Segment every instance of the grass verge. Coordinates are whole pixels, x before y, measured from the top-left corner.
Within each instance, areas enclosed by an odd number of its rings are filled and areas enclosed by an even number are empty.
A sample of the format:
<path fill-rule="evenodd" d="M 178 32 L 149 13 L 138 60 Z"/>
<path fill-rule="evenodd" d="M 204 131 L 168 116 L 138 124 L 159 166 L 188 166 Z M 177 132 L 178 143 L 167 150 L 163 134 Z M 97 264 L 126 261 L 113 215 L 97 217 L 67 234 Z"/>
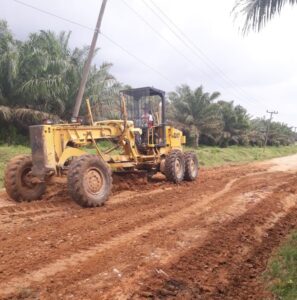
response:
<path fill-rule="evenodd" d="M 268 283 L 268 286 L 271 292 L 275 295 L 277 299 L 290 300 L 297 300 L 297 231 L 289 237 L 289 238 L 280 248 L 277 253 L 273 256 L 268 265 L 267 271 L 266 271 L 264 276 Z"/>
<path fill-rule="evenodd" d="M 209 147 L 202 147 L 197 150 L 190 148 L 185 149 L 190 150 L 197 152 L 199 157 L 200 165 L 203 166 L 217 166 L 232 163 L 248 162 L 267 159 L 271 158 L 284 156 L 297 153 L 297 146 L 277 147 L 267 147 L 264 153 L 263 148 L 253 147 L 244 147 L 234 146 L 229 148 Z M 30 153 L 30 148 L 23 146 L 10 146 L 0 145 L 0 188 L 4 187 L 3 186 L 3 172 L 6 164 L 9 159 L 14 156 L 21 154 L 25 154 Z M 104 141 L 101 146 L 103 149 L 107 149 L 110 147 L 110 143 Z M 89 150 L 90 153 L 95 153 L 95 150 Z"/>
<path fill-rule="evenodd" d="M 232 163 L 247 162 L 258 161 L 278 157 L 285 156 L 297 153 L 297 147 L 295 144 L 294 146 L 274 147 L 267 147 L 263 152 L 263 148 L 255 147 L 246 147 L 234 146 L 226 148 L 212 147 L 202 147 L 197 150 L 194 150 L 198 155 L 201 166 L 217 166 Z M 188 148 L 189 151 L 194 149 Z"/>
<path fill-rule="evenodd" d="M 30 149 L 28 147 L 22 146 L 9 146 L 1 145 L 0 148 L 0 188 L 2 188 L 4 183 L 3 180 L 4 170 L 7 162 L 13 157 L 17 155 L 30 153 Z"/>

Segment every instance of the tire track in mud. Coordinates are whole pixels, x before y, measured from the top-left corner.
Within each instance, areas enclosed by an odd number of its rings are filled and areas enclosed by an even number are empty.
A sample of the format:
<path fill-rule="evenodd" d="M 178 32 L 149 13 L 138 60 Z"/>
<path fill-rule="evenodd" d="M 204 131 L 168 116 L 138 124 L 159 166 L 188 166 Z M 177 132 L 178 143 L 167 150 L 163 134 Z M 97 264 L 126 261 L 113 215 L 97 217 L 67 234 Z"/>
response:
<path fill-rule="evenodd" d="M 61 201 L 57 202 L 53 201 L 48 201 L 44 202 L 40 201 L 32 203 L 24 203 L 14 204 L 7 206 L 0 207 L 0 229 L 6 229 L 13 226 L 14 228 L 18 225 L 23 226 L 24 224 L 47 218 L 66 216 L 66 214 L 75 213 L 82 208 L 74 203 L 69 199 L 69 201 Z M 125 202 L 130 201 L 139 196 L 138 192 L 123 191 L 125 192 L 116 193 L 116 195 L 112 196 L 110 200 L 106 206 L 108 207 L 117 206 L 121 203 Z M 161 193 L 168 190 L 172 190 L 172 187 L 165 187 L 142 193 L 143 196 L 154 195 Z"/>
<path fill-rule="evenodd" d="M 165 227 L 168 234 L 173 234 L 178 237 L 176 242 L 165 246 L 160 241 L 156 252 L 151 259 L 148 252 L 147 254 L 145 263 L 141 263 L 141 267 L 140 267 L 122 271 L 125 275 L 125 279 L 122 283 L 120 280 L 115 284 L 115 288 L 100 295 L 100 299 L 127 299 L 131 297 L 139 287 L 146 282 L 148 271 L 154 270 L 157 274 L 161 274 L 165 277 L 169 276 L 162 269 L 162 265 L 166 264 L 180 257 L 188 250 L 193 247 L 193 242 L 197 245 L 203 243 L 212 228 L 218 223 L 225 222 L 232 217 L 236 217 L 243 214 L 247 209 L 242 209 L 242 203 L 237 202 L 237 205 L 230 206 L 224 211 L 222 211 L 211 221 L 202 216 L 198 223 L 197 220 L 187 224 L 186 226 L 182 226 L 182 221 L 176 224 L 169 224 Z M 100 280 L 96 274 L 94 278 L 88 279 L 87 289 L 89 298 L 90 296 L 97 291 L 103 289 L 106 285 L 106 281 Z M 150 239 L 154 236 L 158 236 L 160 233 L 158 229 L 154 228 L 150 234 Z M 179 228 L 178 235 L 174 228 Z M 202 214 L 211 213 L 206 211 Z"/>
<path fill-rule="evenodd" d="M 67 210 L 72 209 L 81 209 L 81 207 L 71 200 L 66 191 L 65 187 L 61 187 L 60 191 L 52 193 L 48 193 L 43 197 L 47 200 L 40 200 L 29 202 L 22 202 L 18 203 L 8 199 L 6 200 L 1 199 L 0 212 L 0 217 L 5 216 L 11 216 L 16 217 L 21 216 L 25 216 L 27 212 L 31 215 L 32 211 L 36 212 L 46 210 L 50 212 L 54 210 L 58 210 L 63 209 Z M 118 191 L 111 196 L 109 200 L 105 206 L 110 207 L 129 201 L 130 201 L 139 196 L 139 191 L 124 191 L 120 192 Z M 158 187 L 153 190 L 143 191 L 140 193 L 144 196 L 157 194 L 168 190 L 172 190 L 174 188 L 167 184 L 162 187 L 158 188 Z"/>
<path fill-rule="evenodd" d="M 165 271 L 166 277 L 151 273 L 150 278 L 146 280 L 145 287 L 139 288 L 140 292 L 136 293 L 135 298 L 150 297 L 154 299 L 164 298 L 169 299 L 266 299 L 272 299 L 272 297 L 265 289 L 260 278 L 273 249 L 278 246 L 282 238 L 296 225 L 297 209 L 297 193 L 293 187 L 297 179 L 296 174 L 287 184 L 281 185 L 275 190 L 273 194 L 258 203 L 244 214 L 213 230 L 203 244 L 197 245 L 193 247 L 173 263 L 157 266 Z"/>
<path fill-rule="evenodd" d="M 91 281 L 87 286 L 84 286 L 84 289 L 91 291 L 98 296 L 98 294 L 104 287 L 104 280 L 102 279 L 108 280 L 108 278 L 102 278 L 99 276 L 93 276 L 95 277 L 94 281 Z M 134 272 L 133 276 L 138 281 L 142 274 L 146 274 L 150 269 L 154 267 L 153 263 L 150 267 L 144 267 L 142 268 L 144 269 L 139 271 L 139 268 L 135 269 L 129 272 Z M 118 297 L 115 297 L 115 293 L 105 293 L 104 295 L 103 291 L 100 295 L 100 299 L 109 299 L 111 298 L 114 299 Z M 199 239 L 201 240 L 206 233 L 208 231 L 204 228 L 199 227 L 199 231 L 203 230 L 203 232 L 199 234 Z M 128 299 L 124 296 L 126 296 L 123 288 L 118 295 L 120 300 L 121 299 Z M 169 251 L 175 252 L 173 251 L 178 250 L 179 252 L 178 256 L 186 249 L 179 249 L 173 248 Z M 167 259 L 176 257 L 176 255 L 168 255 L 168 250 L 167 253 L 168 257 L 163 253 L 165 260 Z M 126 290 L 130 291 L 134 289 L 128 283 L 128 287 L 127 286 Z M 84 294 L 84 295 L 87 299 L 91 298 L 92 293 L 90 294 Z M 129 280 L 125 279 L 124 284 L 126 287 L 127 285 L 127 281 L 131 280 L 129 278 Z M 118 286 L 121 282 L 116 282 L 115 281 L 114 286 Z M 68 292 L 72 295 L 71 288 Z M 89 282 L 90 280 L 89 278 L 85 279 Z M 97 286 L 97 290 L 93 289 Z M 72 291 L 75 290 L 72 286 Z M 235 215 L 232 217 L 236 217 L 236 213 Z M 141 248 L 137 250 L 141 251 Z M 98 285 L 98 281 L 102 281 L 99 283 Z M 134 286 L 135 290 L 137 289 Z M 158 265 L 156 265 L 157 269 Z M 105 274 L 106 276 L 106 273 L 102 273 Z M 195 225 L 194 222 L 193 225 Z M 160 240 L 159 243 L 161 243 Z M 126 272 L 128 272 L 127 269 Z M 176 236 L 176 231 L 175 234 Z M 102 283 L 103 280 L 103 285 Z M 106 286 L 106 281 L 105 284 Z"/>
<path fill-rule="evenodd" d="M 162 227 L 170 225 L 169 223 L 178 223 L 178 217 L 180 217 L 180 212 L 170 214 L 164 219 L 157 218 L 157 221 L 150 222 L 143 226 L 111 239 L 104 243 L 99 243 L 90 248 L 71 255 L 69 257 L 58 260 L 42 268 L 20 277 L 12 279 L 11 281 L 4 283 L 0 283 L 0 295 L 2 296 L 11 293 L 17 289 L 21 289 L 29 287 L 32 282 L 39 282 L 46 278 L 54 275 L 59 272 L 67 270 L 69 267 L 74 266 L 87 260 L 93 256 L 107 251 L 113 247 L 120 246 L 119 244 L 124 244 L 131 240 L 132 240 L 156 227 Z M 232 185 L 236 180 L 236 179 L 228 183 L 223 190 L 219 192 L 213 197 L 220 196 L 229 190 Z M 187 215 L 191 212 L 195 205 L 193 205 L 183 210 L 185 215 Z M 202 206 L 202 203 L 198 205 L 198 207 Z"/>
<path fill-rule="evenodd" d="M 79 210 L 72 217 L 69 213 L 64 219 L 56 218 L 50 220 L 46 219 L 23 228 L 17 228 L 16 231 L 8 231 L 0 232 L 0 238 L 2 245 L 1 254 L 3 258 L 0 262 L 0 278 L 7 280 L 17 274 L 43 265 L 46 260 L 49 263 L 67 255 L 69 255 L 81 249 L 86 249 L 99 239 L 103 242 L 120 231 L 124 232 L 151 220 L 160 218 L 173 211 L 178 210 L 191 203 L 185 203 L 180 199 L 183 192 L 196 185 L 193 183 L 175 187 L 173 192 L 166 191 L 153 197 L 148 196 L 144 198 L 139 196 L 132 202 L 122 203 L 97 209 Z M 233 174 L 226 172 L 224 180 L 219 182 L 223 186 Z M 209 193 L 208 187 L 199 186 L 200 194 Z M 218 181 L 220 176 L 211 174 L 214 180 Z M 14 264 L 9 269 L 5 267 L 10 264 L 10 261 L 14 261 L 15 265 Z M 218 190 L 219 186 L 217 182 L 213 190 Z M 238 174 L 246 174 L 239 170 Z M 205 173 L 205 178 L 209 175 Z"/>
<path fill-rule="evenodd" d="M 5 230 L 5 231 L 9 228 L 13 228 L 15 229 L 20 226 L 30 225 L 30 223 L 38 221 L 47 218 L 62 216 L 66 214 L 74 211 L 78 209 L 75 205 L 71 205 L 65 201 L 64 202 L 54 202 L 50 201 L 42 202 L 35 202 L 29 203 L 21 203 L 8 206 L 4 206 L 0 207 L 0 231 Z"/>
<path fill-rule="evenodd" d="M 1 207 L 0 210 L 0 217 L 5 217 L 9 216 L 16 217 L 23 217 L 27 215 L 25 214 L 29 214 L 29 215 L 33 213 L 44 212 L 46 213 L 46 211 L 50 212 L 54 211 L 58 211 L 62 209 L 68 210 L 72 209 L 76 209 L 80 208 L 68 203 L 67 204 L 67 205 L 63 203 L 47 202 L 35 202 L 33 203 L 25 203 L 17 204 L 9 206 Z"/>
<path fill-rule="evenodd" d="M 155 275 L 161 275 L 166 278 L 168 275 L 162 269 L 164 265 L 176 260 L 191 248 L 193 248 L 193 243 L 197 248 L 207 238 L 209 234 L 214 228 L 223 224 L 246 213 L 250 208 L 256 205 L 263 200 L 269 198 L 280 185 L 281 184 L 274 185 L 273 190 L 268 191 L 264 190 L 254 191 L 254 195 L 256 198 L 251 201 L 251 193 L 244 193 L 244 195 L 236 196 L 232 199 L 232 190 L 230 191 L 230 195 L 221 193 L 224 198 L 230 198 L 216 204 L 209 209 L 205 211 L 198 222 L 194 220 L 185 227 L 182 227 L 180 233 L 185 234 L 190 233 L 190 239 L 186 245 L 184 245 L 178 249 L 173 245 L 170 249 L 163 249 L 162 255 L 159 253 L 161 258 L 148 266 L 135 270 L 134 273 L 122 282 L 120 280 L 111 291 L 106 292 L 102 295 L 100 295 L 100 299 L 130 299 L 138 288 L 145 284 L 148 277 L 148 272 L 152 270 Z M 95 294 L 94 286 L 102 288 L 102 283 L 95 283 L 99 281 L 95 280 L 89 284 L 87 289 Z M 290 208 L 297 203 L 293 201 L 287 201 L 287 208 Z M 214 212 L 223 204 L 224 202 L 224 208 L 214 216 Z M 208 218 L 205 213 L 212 216 L 212 218 Z M 238 180 L 239 181 L 243 181 L 246 179 Z M 182 238 L 183 242 L 186 239 Z M 91 292 L 88 296 L 92 295 Z"/>
<path fill-rule="evenodd" d="M 5 240 L 2 240 L 2 250 L 6 252 L 3 260 L 3 266 L 0 262 L 0 269 L 4 269 L 9 262 L 14 259 L 17 265 L 25 270 L 45 264 L 43 253 L 46 253 L 45 257 L 50 261 L 89 247 L 96 242 L 98 238 L 102 241 L 106 240 L 120 231 L 125 231 L 138 226 L 146 222 L 151 222 L 154 218 L 158 218 L 166 214 L 154 210 L 154 204 L 148 199 L 147 204 L 143 207 L 141 212 L 134 208 L 133 211 L 128 207 L 131 217 L 136 214 L 138 216 L 126 221 L 127 211 L 118 210 L 113 213 L 114 221 L 108 217 L 112 212 L 107 209 L 103 210 L 99 209 L 95 210 L 81 210 L 77 211 L 76 215 L 70 216 L 64 219 L 54 219 L 54 225 L 51 220 L 45 220 L 41 223 L 32 224 L 29 228 L 20 228 L 14 235 L 14 232 L 6 232 L 1 235 Z M 168 210 L 168 213 L 182 206 L 184 203 L 180 203 L 175 207 L 168 208 L 164 202 L 160 207 L 164 211 Z M 59 241 L 65 237 L 68 239 L 64 244 L 58 245 Z M 98 211 L 100 216 L 105 218 L 102 220 L 96 220 Z M 6 278 L 11 275 L 0 273 L 1 277 Z M 47 236 L 43 237 L 44 233 L 46 228 Z M 44 242 L 48 243 L 45 245 L 41 244 Z M 73 240 L 74 236 L 78 240 Z M 13 252 L 11 252 L 10 248 L 13 248 Z M 35 257 L 31 257 L 32 252 Z M 35 263 L 32 265 L 32 259 Z"/>
<path fill-rule="evenodd" d="M 8 294 L 12 292 L 11 288 L 15 289 L 17 287 L 23 289 L 22 282 L 26 282 L 26 287 L 30 287 L 30 282 L 39 282 L 60 272 L 67 270 L 72 267 L 85 262 L 97 255 L 101 255 L 108 250 L 119 247 L 132 240 L 137 238 L 142 235 L 147 233 L 152 230 L 161 230 L 164 228 L 173 228 L 180 224 L 185 220 L 194 216 L 196 218 L 200 215 L 211 212 L 211 210 L 216 211 L 220 206 L 225 205 L 227 208 L 225 211 L 226 215 L 230 217 L 236 217 L 236 215 L 244 213 L 244 209 L 239 209 L 242 202 L 240 201 L 236 204 L 233 199 L 233 207 L 230 205 L 230 213 L 228 211 L 227 201 L 232 202 L 232 199 L 224 200 L 216 205 L 219 207 L 214 206 L 203 210 L 204 206 L 212 203 L 212 202 L 228 193 L 233 184 L 238 181 L 245 181 L 245 178 L 236 178 L 228 183 L 223 190 L 210 197 L 204 199 L 199 203 L 194 203 L 178 212 L 170 214 L 163 219 L 154 221 L 136 229 L 111 239 L 104 243 L 100 243 L 81 252 L 72 255 L 65 259 L 58 260 L 51 264 L 50 264 L 23 277 L 16 278 L 8 283 L 9 287 L 5 289 L 5 285 L 1 284 L 1 293 Z M 234 197 L 234 192 L 241 193 L 243 187 L 238 187 L 236 191 L 231 191 Z M 198 210 L 200 209 L 199 213 L 192 213 Z M 216 223 L 223 221 L 221 220 L 216 220 Z M 204 225 L 208 225 L 206 221 Z M 203 222 L 201 219 L 200 223 Z"/>

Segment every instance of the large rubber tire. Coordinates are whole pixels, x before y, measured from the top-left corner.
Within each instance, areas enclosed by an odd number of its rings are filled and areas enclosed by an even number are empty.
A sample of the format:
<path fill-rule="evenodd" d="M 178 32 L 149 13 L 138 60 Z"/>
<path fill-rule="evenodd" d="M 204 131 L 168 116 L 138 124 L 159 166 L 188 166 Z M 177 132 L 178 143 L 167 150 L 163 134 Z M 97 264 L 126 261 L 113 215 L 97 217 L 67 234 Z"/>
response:
<path fill-rule="evenodd" d="M 191 152 L 187 152 L 184 154 L 185 162 L 185 174 L 184 179 L 188 181 L 194 181 L 198 176 L 198 168 L 199 168 L 197 155 L 195 153 Z"/>
<path fill-rule="evenodd" d="M 165 161 L 165 175 L 168 181 L 174 182 L 175 183 L 179 183 L 183 180 L 185 171 L 185 162 L 184 157 L 181 151 L 177 150 L 173 150 L 166 156 Z"/>
<path fill-rule="evenodd" d="M 44 182 L 31 184 L 29 176 L 33 166 L 32 159 L 30 155 L 20 155 L 11 159 L 8 163 L 5 170 L 4 181 L 5 188 L 8 195 L 14 200 L 18 202 L 25 201 L 29 202 L 33 200 L 39 200 L 44 193 L 46 189 L 46 185 Z"/>
<path fill-rule="evenodd" d="M 112 185 L 112 181 L 111 170 L 107 164 L 101 159 L 95 155 L 84 155 L 75 159 L 70 165 L 68 172 L 68 189 L 71 196 L 74 201 L 80 205 L 84 207 L 94 207 L 103 205 L 104 203 L 109 197 Z"/>

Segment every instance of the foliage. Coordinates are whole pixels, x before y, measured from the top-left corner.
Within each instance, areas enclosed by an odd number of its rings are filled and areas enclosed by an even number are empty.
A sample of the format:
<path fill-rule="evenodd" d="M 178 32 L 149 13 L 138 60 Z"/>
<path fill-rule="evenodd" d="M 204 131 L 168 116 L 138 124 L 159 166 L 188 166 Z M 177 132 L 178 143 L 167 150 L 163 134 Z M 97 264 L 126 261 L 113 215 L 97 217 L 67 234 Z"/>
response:
<path fill-rule="evenodd" d="M 188 144 L 198 147 L 199 141 L 203 144 L 210 145 L 218 145 L 222 147 L 226 147 L 232 145 L 242 145 L 263 146 L 264 143 L 269 120 L 257 118 L 252 120 L 246 109 L 239 105 L 234 105 L 234 101 L 226 101 L 220 100 L 216 102 L 220 95 L 218 92 L 211 93 L 205 93 L 202 86 L 192 91 L 188 85 L 182 85 L 175 90 L 177 91 L 169 94 L 169 116 L 173 125 L 183 130 L 187 137 Z M 295 135 L 291 129 L 285 124 L 276 122 L 272 122 L 269 131 L 267 145 L 272 146 L 289 145 L 295 142 Z"/>
<path fill-rule="evenodd" d="M 195 146 L 198 146 L 199 142 L 200 135 L 203 134 L 208 136 L 214 140 L 218 132 L 221 130 L 222 124 L 219 107 L 214 101 L 216 99 L 220 96 L 220 92 L 215 92 L 211 94 L 204 92 L 202 85 L 193 91 L 188 85 L 183 85 L 177 88 L 175 92 L 170 93 L 169 98 L 171 101 L 174 119 L 183 124 L 187 125 L 194 134 L 195 138 Z"/>
<path fill-rule="evenodd" d="M 13 157 L 20 154 L 25 154 L 30 153 L 30 149 L 28 147 L 17 145 L 19 146 L 16 146 L 0 145 L 0 187 L 1 189 L 3 187 L 3 183 L 4 169 L 8 161 Z"/>
<path fill-rule="evenodd" d="M 51 31 L 42 31 L 30 34 L 26 41 L 21 42 L 14 39 L 8 27 L 6 22 L 0 20 L 0 121 L 11 124 L 17 122 L 16 127 L 23 127 L 40 122 L 46 117 L 54 115 L 61 119 L 69 119 L 73 108 L 76 95 L 79 87 L 82 71 L 88 52 L 88 47 L 71 49 L 69 46 L 70 32 L 61 32 L 57 34 Z M 98 107 L 105 106 L 105 111 L 109 113 L 113 111 L 118 99 L 118 94 L 122 86 L 110 73 L 111 63 L 103 63 L 100 67 L 92 66 L 86 87 L 85 95 L 91 97 L 91 102 L 94 107 L 94 119 L 99 119 L 102 112 Z"/>
<path fill-rule="evenodd" d="M 291 236 L 281 247 L 271 260 L 269 263 L 268 268 L 265 274 L 270 289 L 275 295 L 278 299 L 291 300 L 296 299 L 297 291 L 297 234 L 295 231 Z"/>
<path fill-rule="evenodd" d="M 217 166 L 226 164 L 235 163 L 257 161 L 278 157 L 289 155 L 297 153 L 297 146 L 284 146 L 278 147 L 274 146 L 268 147 L 264 152 L 263 148 L 258 147 L 232 146 L 227 148 L 213 147 L 202 146 L 195 150 L 199 158 L 199 162 L 201 166 Z M 191 147 L 187 150 L 193 150 Z"/>
<path fill-rule="evenodd" d="M 21 42 L 15 39 L 10 31 L 6 22 L 0 20 L 0 126 L 9 130 L 0 129 L 0 142 L 13 143 L 13 137 L 18 141 L 26 140 L 21 137 L 28 135 L 28 126 L 41 123 L 45 119 L 52 119 L 57 122 L 70 118 L 79 86 L 82 72 L 88 51 L 88 47 L 70 49 L 69 44 L 71 32 L 62 32 L 58 34 L 51 31 L 42 31 L 30 34 L 27 40 Z M 232 145 L 244 145 L 263 146 L 268 120 L 262 119 L 252 119 L 242 106 L 234 105 L 234 101 L 222 101 L 219 92 L 208 93 L 200 86 L 193 90 L 187 85 L 180 85 L 175 91 L 170 93 L 166 103 L 167 115 L 175 127 L 183 130 L 189 144 L 197 147 L 199 143 L 209 145 L 225 147 Z M 84 97 L 89 96 L 95 120 L 119 119 L 119 91 L 126 88 L 109 72 L 113 64 L 103 62 L 100 67 L 93 65 L 90 71 Z M 268 138 L 268 145 L 288 145 L 295 142 L 296 136 L 286 124 L 272 122 Z M 153 99 L 155 106 L 155 111 L 158 111 L 158 103 Z M 84 104 L 81 110 L 81 114 L 86 114 Z"/>
<path fill-rule="evenodd" d="M 2 126 L 0 121 L 0 145 L 4 143 L 10 145 L 28 145 L 28 136 L 24 133 L 17 129 L 14 125 Z"/>
<path fill-rule="evenodd" d="M 238 14 L 244 14 L 246 18 L 243 28 L 243 32 L 246 33 L 252 29 L 259 31 L 276 13 L 280 13 L 284 5 L 288 3 L 292 5 L 296 4 L 297 0 L 237 0 L 233 11 L 237 17 Z"/>
<path fill-rule="evenodd" d="M 222 118 L 224 126 L 223 131 L 219 140 L 219 146 L 240 145 L 249 145 L 249 140 L 247 135 L 250 127 L 250 121 L 251 123 L 250 117 L 247 112 L 243 107 L 239 105 L 235 106 L 234 105 L 233 101 L 229 102 L 225 101 L 219 101 L 218 104 L 219 105 Z"/>
<path fill-rule="evenodd" d="M 278 122 L 271 122 L 270 128 L 268 136 L 267 145 L 272 146 L 287 145 L 295 143 L 295 135 L 291 128 L 289 128 L 286 124 Z M 261 146 L 264 144 L 266 132 L 269 120 L 262 118 L 257 118 L 252 120 L 251 121 L 251 125 L 250 130 L 248 134 L 251 145 Z"/>

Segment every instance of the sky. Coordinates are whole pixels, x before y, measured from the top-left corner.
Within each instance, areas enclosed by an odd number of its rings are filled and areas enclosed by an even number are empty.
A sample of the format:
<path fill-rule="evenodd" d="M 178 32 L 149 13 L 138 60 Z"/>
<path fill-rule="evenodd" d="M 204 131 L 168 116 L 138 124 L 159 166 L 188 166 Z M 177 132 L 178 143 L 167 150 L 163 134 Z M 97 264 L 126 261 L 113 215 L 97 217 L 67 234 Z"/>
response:
<path fill-rule="evenodd" d="M 113 62 L 112 73 L 120 82 L 136 87 L 151 86 L 170 92 L 182 84 L 188 84 L 194 89 L 202 84 L 207 92 L 220 91 L 222 100 L 232 101 L 245 107 L 251 115 L 261 117 L 267 115 L 266 110 L 279 112 L 273 119 L 297 127 L 297 41 L 294 34 L 297 27 L 297 6 L 285 6 L 280 15 L 275 16 L 259 33 L 252 32 L 244 37 L 239 28 L 244 22 L 240 17 L 235 20 L 231 12 L 236 0 L 108 0 L 101 30 L 97 45 L 100 49 L 94 60 L 99 66 L 102 62 Z M 25 6 L 14 0 L 0 0 L 0 18 L 7 21 L 16 38 L 23 40 L 27 38 L 29 33 L 48 29 L 58 32 L 63 30 L 72 32 L 70 43 L 71 47 L 90 45 L 91 39 L 102 0 L 20 0 L 25 3 L 80 24 L 84 27 L 67 22 Z M 161 14 L 160 10 L 170 19 L 172 23 Z"/>

